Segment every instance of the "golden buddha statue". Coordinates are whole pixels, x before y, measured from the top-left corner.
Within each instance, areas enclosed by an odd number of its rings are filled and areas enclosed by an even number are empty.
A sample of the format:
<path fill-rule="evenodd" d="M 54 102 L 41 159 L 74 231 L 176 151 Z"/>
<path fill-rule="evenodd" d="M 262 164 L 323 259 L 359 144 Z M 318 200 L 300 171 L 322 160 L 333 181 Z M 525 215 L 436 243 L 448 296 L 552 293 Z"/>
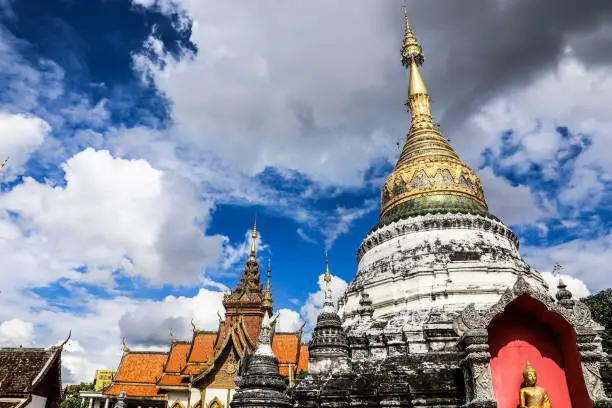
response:
<path fill-rule="evenodd" d="M 548 394 L 545 388 L 536 385 L 537 381 L 537 372 L 527 360 L 525 371 L 523 371 L 524 385 L 520 390 L 519 396 L 520 408 L 551 408 Z"/>

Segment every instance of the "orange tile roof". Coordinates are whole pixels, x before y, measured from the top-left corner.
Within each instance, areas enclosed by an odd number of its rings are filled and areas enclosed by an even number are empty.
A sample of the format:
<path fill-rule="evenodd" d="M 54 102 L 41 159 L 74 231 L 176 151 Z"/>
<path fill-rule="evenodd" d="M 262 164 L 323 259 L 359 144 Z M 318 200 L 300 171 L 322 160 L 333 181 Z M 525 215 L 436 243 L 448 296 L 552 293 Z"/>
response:
<path fill-rule="evenodd" d="M 283 365 L 279 365 L 279 372 L 282 376 L 289 377 L 289 364 L 281 364 Z"/>
<path fill-rule="evenodd" d="M 183 370 L 182 374 L 188 375 L 191 374 L 195 375 L 209 367 L 210 366 L 208 364 L 198 363 L 195 364 L 190 364 Z"/>
<path fill-rule="evenodd" d="M 308 372 L 308 357 L 309 359 L 308 345 L 303 343 L 300 347 L 300 353 L 298 363 L 297 371 L 298 375 L 301 370 Z"/>
<path fill-rule="evenodd" d="M 163 395 L 159 393 L 155 385 L 143 385 L 113 384 L 105 393 L 105 395 L 116 396 L 122 391 L 126 392 L 128 397 L 162 397 Z"/>
<path fill-rule="evenodd" d="M 193 344 L 188 359 L 189 362 L 205 362 L 210 359 L 214 356 L 214 344 L 217 337 L 217 333 L 211 332 L 198 332 L 194 337 Z"/>
<path fill-rule="evenodd" d="M 164 372 L 178 373 L 185 367 L 188 355 L 191 348 L 191 343 L 173 343 L 165 368 Z"/>
<path fill-rule="evenodd" d="M 280 364 L 281 363 L 297 363 L 298 358 L 298 350 L 300 346 L 299 341 L 299 336 L 295 333 L 277 333 L 273 335 L 272 345 L 272 349 Z"/>
<path fill-rule="evenodd" d="M 122 359 L 113 383 L 123 382 L 128 383 L 145 383 L 154 384 L 162 375 L 164 365 L 168 357 L 167 353 L 128 352 Z"/>
<path fill-rule="evenodd" d="M 181 375 L 169 374 L 164 374 L 164 375 L 159 382 L 158 385 L 163 386 L 171 386 L 175 387 L 179 386 L 183 387 L 187 387 L 189 385 L 185 382 L 183 382 L 183 379 Z"/>

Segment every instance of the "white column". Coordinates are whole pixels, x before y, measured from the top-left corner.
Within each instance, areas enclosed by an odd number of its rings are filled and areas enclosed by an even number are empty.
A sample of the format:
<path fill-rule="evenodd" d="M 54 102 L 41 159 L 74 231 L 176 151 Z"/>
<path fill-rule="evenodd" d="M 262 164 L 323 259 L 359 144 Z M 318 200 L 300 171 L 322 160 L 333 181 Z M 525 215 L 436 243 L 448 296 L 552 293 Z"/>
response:
<path fill-rule="evenodd" d="M 107 398 L 105 400 L 104 408 L 109 408 L 110 400 L 111 399 Z"/>
<path fill-rule="evenodd" d="M 94 400 L 93 402 L 93 397 L 90 397 L 89 400 L 89 408 L 93 408 L 93 404 Z"/>

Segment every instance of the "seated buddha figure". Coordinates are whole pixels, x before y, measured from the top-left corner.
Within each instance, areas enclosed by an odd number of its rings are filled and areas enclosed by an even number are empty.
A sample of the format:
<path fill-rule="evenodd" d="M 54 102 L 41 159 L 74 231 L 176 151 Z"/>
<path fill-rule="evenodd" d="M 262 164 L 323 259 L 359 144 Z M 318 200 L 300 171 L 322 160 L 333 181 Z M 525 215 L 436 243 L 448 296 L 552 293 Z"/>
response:
<path fill-rule="evenodd" d="M 550 403 L 548 394 L 545 388 L 536 385 L 537 381 L 537 373 L 528 360 L 526 366 L 526 367 L 523 373 L 524 385 L 520 390 L 519 396 L 520 408 L 552 408 Z"/>

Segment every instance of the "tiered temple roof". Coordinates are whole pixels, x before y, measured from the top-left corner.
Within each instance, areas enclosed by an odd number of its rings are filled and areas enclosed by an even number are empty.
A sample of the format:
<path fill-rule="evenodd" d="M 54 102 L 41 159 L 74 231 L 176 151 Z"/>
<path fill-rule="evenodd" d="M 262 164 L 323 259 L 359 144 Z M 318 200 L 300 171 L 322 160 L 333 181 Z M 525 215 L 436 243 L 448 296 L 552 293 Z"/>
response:
<path fill-rule="evenodd" d="M 0 348 L 0 408 L 17 408 L 26 406 L 32 399 L 33 394 L 47 399 L 47 407 L 52 408 L 58 407 L 61 400 L 61 354 L 65 341 L 61 346 L 46 349 L 40 348 Z"/>
<path fill-rule="evenodd" d="M 214 331 L 199 331 L 192 322 L 194 329 L 191 341 L 177 341 L 171 334 L 171 346 L 169 352 L 136 352 L 124 347 L 124 354 L 112 384 L 104 393 L 108 396 L 117 396 L 121 391 L 125 391 L 130 399 L 163 399 L 167 390 L 188 389 L 190 382 L 196 387 L 204 387 L 208 384 L 221 381 L 226 386 L 233 386 L 234 377 L 238 367 L 238 362 L 242 356 L 253 354 L 257 347 L 261 325 L 264 313 L 272 313 L 271 299 L 270 270 L 269 268 L 267 289 L 260 283 L 259 264 L 256 258 L 256 248 L 257 230 L 254 224 L 250 253 L 240 280 L 236 288 L 224 297 L 225 319 L 220 318 L 218 329 Z M 302 370 L 308 371 L 308 350 L 307 345 L 302 344 L 302 330 L 291 333 L 276 333 L 272 331 L 272 348 L 278 360 L 281 374 L 293 380 Z"/>
<path fill-rule="evenodd" d="M 169 357 L 168 353 L 160 352 L 150 352 L 126 351 L 123 356 L 113 382 L 106 392 L 107 395 L 117 396 L 123 390 L 131 397 L 164 398 L 156 385 L 157 382 L 164 372 L 164 367 Z"/>

